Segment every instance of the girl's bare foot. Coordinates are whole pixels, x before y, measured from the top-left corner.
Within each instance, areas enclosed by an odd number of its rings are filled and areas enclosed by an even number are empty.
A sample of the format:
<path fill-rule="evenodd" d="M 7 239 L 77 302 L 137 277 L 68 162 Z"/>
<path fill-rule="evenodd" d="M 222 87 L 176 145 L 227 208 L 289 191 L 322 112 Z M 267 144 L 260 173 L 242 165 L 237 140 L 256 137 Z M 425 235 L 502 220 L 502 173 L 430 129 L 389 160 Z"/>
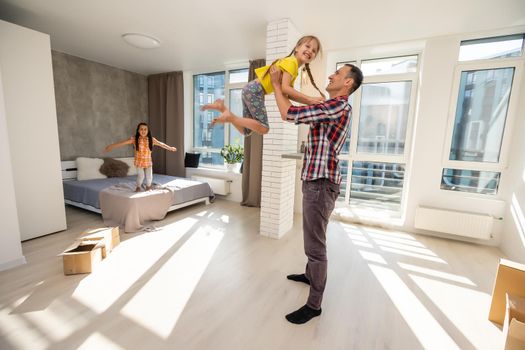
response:
<path fill-rule="evenodd" d="M 216 124 L 223 124 L 227 122 L 226 118 L 225 116 L 221 114 L 219 117 L 215 118 L 211 121 L 211 125 L 214 126 Z"/>
<path fill-rule="evenodd" d="M 152 190 L 152 186 L 147 186 L 146 189 L 146 191 L 148 191 Z"/>
<path fill-rule="evenodd" d="M 201 108 L 202 111 L 209 110 L 217 110 L 221 112 L 221 113 L 225 111 L 226 109 L 224 102 L 222 99 L 217 99 L 212 103 L 203 105 Z"/>
<path fill-rule="evenodd" d="M 214 118 L 211 122 L 212 126 L 218 123 L 219 124 L 223 124 L 228 122 L 232 122 L 232 118 L 236 118 L 235 117 L 229 110 L 227 110 L 221 114 L 216 118 Z"/>
<path fill-rule="evenodd" d="M 141 188 L 137 186 L 135 190 L 135 192 L 141 192 Z"/>

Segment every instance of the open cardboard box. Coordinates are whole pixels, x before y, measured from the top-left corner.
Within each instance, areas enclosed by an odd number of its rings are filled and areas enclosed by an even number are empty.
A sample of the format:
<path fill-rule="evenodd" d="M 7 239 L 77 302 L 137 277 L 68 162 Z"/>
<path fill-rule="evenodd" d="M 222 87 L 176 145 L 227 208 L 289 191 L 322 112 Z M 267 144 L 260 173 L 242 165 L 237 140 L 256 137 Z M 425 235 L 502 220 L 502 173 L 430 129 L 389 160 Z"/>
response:
<path fill-rule="evenodd" d="M 518 297 L 525 297 L 525 265 L 501 258 L 493 290 L 491 306 L 488 319 L 503 326 L 506 310 L 506 293 L 514 295 Z"/>
<path fill-rule="evenodd" d="M 113 227 L 90 229 L 84 231 L 78 240 L 83 241 L 90 241 L 99 240 L 103 242 L 104 248 L 102 251 L 102 257 L 104 258 L 120 243 L 119 228 L 117 225 L 117 227 Z"/>
<path fill-rule="evenodd" d="M 63 260 L 63 269 L 65 275 L 87 273 L 91 273 L 102 260 L 102 253 L 103 243 L 98 240 L 96 241 L 77 241 L 66 249 L 62 254 Z"/>
<path fill-rule="evenodd" d="M 506 310 L 505 319 L 503 327 L 503 332 L 505 339 L 505 343 L 504 350 L 521 350 L 525 349 L 525 298 L 518 297 L 512 294 L 506 293 Z"/>

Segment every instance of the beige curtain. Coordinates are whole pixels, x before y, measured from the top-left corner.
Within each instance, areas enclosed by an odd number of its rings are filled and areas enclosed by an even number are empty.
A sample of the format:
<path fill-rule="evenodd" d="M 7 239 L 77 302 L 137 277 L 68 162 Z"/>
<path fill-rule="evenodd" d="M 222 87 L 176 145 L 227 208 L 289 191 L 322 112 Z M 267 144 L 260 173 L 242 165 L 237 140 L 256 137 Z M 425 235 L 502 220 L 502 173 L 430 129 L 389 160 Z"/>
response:
<path fill-rule="evenodd" d="M 181 177 L 185 177 L 184 156 L 184 121 L 183 98 L 183 72 L 171 72 L 148 76 L 148 85 L 149 125 L 153 137 L 169 145 L 177 147 L 177 152 L 170 152 L 156 146 L 152 154 L 153 166 L 154 173 L 164 174 Z"/>
<path fill-rule="evenodd" d="M 243 165 L 242 188 L 243 199 L 240 205 L 254 207 L 260 207 L 261 199 L 261 186 L 262 162 L 263 136 L 255 133 L 244 139 L 244 152 L 245 156 Z M 265 65 L 266 64 L 264 59 L 259 59 L 250 61 L 249 74 L 249 81 L 253 80 L 255 76 L 254 70 Z"/>

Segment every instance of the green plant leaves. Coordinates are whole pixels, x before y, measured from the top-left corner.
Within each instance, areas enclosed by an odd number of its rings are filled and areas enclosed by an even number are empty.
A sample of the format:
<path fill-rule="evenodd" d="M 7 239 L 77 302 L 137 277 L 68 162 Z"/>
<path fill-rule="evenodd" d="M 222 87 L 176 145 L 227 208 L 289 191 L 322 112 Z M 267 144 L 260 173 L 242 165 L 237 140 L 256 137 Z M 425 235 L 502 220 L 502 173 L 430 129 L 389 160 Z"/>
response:
<path fill-rule="evenodd" d="M 235 145 L 227 145 L 222 148 L 220 152 L 221 155 L 224 159 L 227 164 L 233 164 L 238 163 L 242 161 L 244 157 L 244 151 L 243 147 L 237 144 Z"/>

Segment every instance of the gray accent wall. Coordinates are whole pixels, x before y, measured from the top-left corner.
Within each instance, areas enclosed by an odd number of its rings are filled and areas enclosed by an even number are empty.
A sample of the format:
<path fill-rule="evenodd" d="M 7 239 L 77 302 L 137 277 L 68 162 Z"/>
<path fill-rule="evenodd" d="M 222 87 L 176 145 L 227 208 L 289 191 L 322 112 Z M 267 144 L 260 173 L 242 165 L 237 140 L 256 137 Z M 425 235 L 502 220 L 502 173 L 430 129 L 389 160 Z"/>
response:
<path fill-rule="evenodd" d="M 147 77 L 142 75 L 87 60 L 52 50 L 52 58 L 55 92 L 60 149 L 61 160 L 73 160 L 78 156 L 93 157 L 101 157 L 105 156 L 118 157 L 133 156 L 132 146 L 125 146 L 106 154 L 101 153 L 105 146 L 128 138 L 134 134 L 137 124 L 141 121 L 148 122 Z"/>

